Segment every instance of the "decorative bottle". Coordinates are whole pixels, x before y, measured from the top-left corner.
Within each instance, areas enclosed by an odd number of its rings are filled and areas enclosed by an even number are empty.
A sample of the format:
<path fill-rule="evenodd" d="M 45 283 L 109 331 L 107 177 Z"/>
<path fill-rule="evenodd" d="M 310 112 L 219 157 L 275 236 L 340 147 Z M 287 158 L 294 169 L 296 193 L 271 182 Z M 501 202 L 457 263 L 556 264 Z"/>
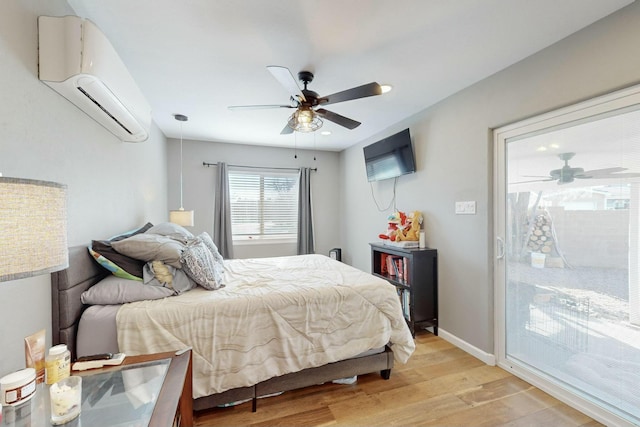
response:
<path fill-rule="evenodd" d="M 45 378 L 46 384 L 50 385 L 70 376 L 70 352 L 65 344 L 60 344 L 50 348 L 45 360 Z"/>

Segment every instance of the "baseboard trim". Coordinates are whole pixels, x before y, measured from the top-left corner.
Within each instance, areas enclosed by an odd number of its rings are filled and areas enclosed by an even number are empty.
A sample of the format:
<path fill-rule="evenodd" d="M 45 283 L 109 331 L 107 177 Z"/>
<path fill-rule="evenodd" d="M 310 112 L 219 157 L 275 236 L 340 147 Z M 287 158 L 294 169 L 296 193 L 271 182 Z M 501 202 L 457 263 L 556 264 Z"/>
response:
<path fill-rule="evenodd" d="M 443 329 L 440 326 L 438 329 L 438 335 L 445 340 L 456 346 L 475 357 L 479 359 L 488 365 L 492 366 L 496 366 L 496 359 L 495 355 L 486 352 L 474 346 L 452 334 Z"/>

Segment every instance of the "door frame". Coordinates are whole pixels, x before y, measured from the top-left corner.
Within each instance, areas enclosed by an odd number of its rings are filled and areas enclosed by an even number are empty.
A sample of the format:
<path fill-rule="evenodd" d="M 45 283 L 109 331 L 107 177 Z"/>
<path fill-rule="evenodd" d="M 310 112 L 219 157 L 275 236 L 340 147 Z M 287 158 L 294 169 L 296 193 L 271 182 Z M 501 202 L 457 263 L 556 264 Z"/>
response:
<path fill-rule="evenodd" d="M 508 358 L 506 354 L 506 324 L 505 320 L 506 294 L 506 258 L 505 237 L 506 232 L 507 168 L 506 148 L 508 140 L 575 122 L 617 110 L 627 108 L 640 103 L 640 84 L 607 94 L 520 121 L 493 130 L 494 166 L 493 192 L 494 196 L 494 279 L 494 349 L 498 366 L 517 376 L 595 419 L 608 425 L 633 426 L 629 421 L 601 406 L 596 404 L 586 396 L 563 387 L 549 376 L 533 371 L 520 362 Z M 630 307 L 633 301 L 630 294 Z"/>

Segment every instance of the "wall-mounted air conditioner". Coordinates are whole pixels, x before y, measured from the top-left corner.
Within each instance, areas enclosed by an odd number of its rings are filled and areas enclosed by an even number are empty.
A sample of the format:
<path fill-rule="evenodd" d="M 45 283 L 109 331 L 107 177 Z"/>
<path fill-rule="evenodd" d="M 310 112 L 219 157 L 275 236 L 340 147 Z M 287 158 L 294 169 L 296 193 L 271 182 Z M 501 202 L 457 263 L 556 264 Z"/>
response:
<path fill-rule="evenodd" d="M 132 142 L 140 142 L 148 139 L 151 121 L 151 109 L 129 72 L 113 47 L 101 31 L 91 21 L 75 16 L 54 17 L 40 16 L 38 20 L 39 38 L 39 78 L 123 141 Z"/>

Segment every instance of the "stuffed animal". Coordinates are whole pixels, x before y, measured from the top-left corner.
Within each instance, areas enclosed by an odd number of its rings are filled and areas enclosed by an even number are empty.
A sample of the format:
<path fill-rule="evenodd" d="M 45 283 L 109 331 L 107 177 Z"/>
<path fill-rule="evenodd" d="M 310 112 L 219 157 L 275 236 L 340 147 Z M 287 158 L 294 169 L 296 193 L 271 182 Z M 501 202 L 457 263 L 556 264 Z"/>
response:
<path fill-rule="evenodd" d="M 419 239 L 420 229 L 422 221 L 422 214 L 418 211 L 414 211 L 407 216 L 406 221 L 406 225 L 402 230 L 398 230 L 396 238 L 397 241 L 418 241 Z"/>
<path fill-rule="evenodd" d="M 407 216 L 404 212 L 398 211 L 388 216 L 388 226 L 386 234 L 378 234 L 380 239 L 394 241 L 418 241 L 419 239 L 420 224 L 422 223 L 422 215 L 417 210 Z"/>
<path fill-rule="evenodd" d="M 379 234 L 379 238 L 384 240 L 388 240 L 395 241 L 396 236 L 396 232 L 398 228 L 397 224 L 389 221 L 387 231 L 385 234 Z"/>
<path fill-rule="evenodd" d="M 387 232 L 384 234 L 380 234 L 379 238 L 386 240 L 396 241 L 397 235 L 398 230 L 404 228 L 406 223 L 406 216 L 403 212 L 397 211 L 388 216 L 387 220 L 388 224 Z"/>

